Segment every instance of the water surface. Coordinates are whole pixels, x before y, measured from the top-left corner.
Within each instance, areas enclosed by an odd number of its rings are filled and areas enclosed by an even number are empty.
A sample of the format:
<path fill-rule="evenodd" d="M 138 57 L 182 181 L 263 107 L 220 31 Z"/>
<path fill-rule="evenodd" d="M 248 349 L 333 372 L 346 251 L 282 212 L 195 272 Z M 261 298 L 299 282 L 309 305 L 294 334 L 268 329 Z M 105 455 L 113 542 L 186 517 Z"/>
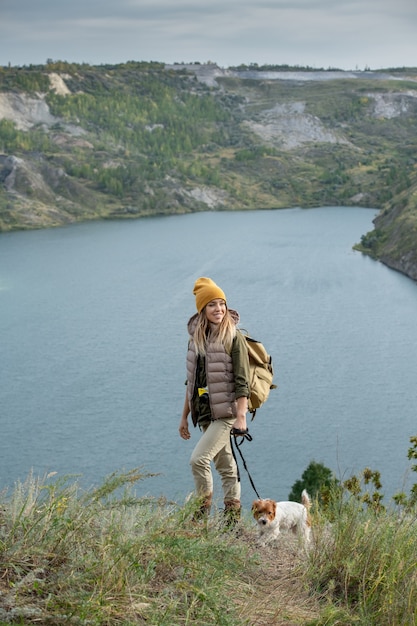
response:
<path fill-rule="evenodd" d="M 76 474 L 87 488 L 114 471 L 140 466 L 159 475 L 139 483 L 138 492 L 182 500 L 193 488 L 188 459 L 199 432 L 194 430 L 191 442 L 180 440 L 177 429 L 185 390 L 186 321 L 194 313 L 193 282 L 200 275 L 211 276 L 226 292 L 230 306 L 240 311 L 242 326 L 263 341 L 273 356 L 279 389 L 274 391 L 250 427 L 254 440 L 241 448 L 260 495 L 284 500 L 311 460 L 322 462 L 343 479 L 367 466 L 381 471 L 383 490 L 388 496 L 402 488 L 409 466 L 407 455 L 410 435 L 416 435 L 417 289 L 415 282 L 351 249 L 371 227 L 375 210 L 339 207 L 333 208 L 198 214 L 126 221 L 82 224 L 58 229 L 4 234 L 0 235 L 0 405 L 1 409 L 0 488 L 24 479 L 32 469 L 37 476 L 55 470 L 59 475 Z M 255 496 L 242 467 L 243 503 L 248 506 Z"/>

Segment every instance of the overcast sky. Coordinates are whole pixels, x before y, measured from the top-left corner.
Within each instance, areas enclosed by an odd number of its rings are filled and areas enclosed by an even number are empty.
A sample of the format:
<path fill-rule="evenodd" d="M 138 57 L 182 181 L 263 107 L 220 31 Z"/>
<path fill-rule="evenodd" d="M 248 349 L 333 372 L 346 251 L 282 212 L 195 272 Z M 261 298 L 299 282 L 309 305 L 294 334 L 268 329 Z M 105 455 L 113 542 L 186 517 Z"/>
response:
<path fill-rule="evenodd" d="M 417 65 L 417 0 L 0 0 L 0 65 L 15 65 L 42 64 L 48 59 L 90 64 L 117 63 L 128 61 L 195 62 L 213 61 L 223 68 L 243 63 L 305 65 L 316 68 L 371 69 Z"/>

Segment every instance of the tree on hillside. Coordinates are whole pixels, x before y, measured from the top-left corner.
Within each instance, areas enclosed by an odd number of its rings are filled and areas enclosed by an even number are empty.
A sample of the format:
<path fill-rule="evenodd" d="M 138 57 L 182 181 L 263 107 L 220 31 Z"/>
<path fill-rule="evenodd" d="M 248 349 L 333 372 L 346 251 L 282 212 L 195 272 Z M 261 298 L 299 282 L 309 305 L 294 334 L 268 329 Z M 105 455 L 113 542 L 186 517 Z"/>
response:
<path fill-rule="evenodd" d="M 320 497 L 324 492 L 338 485 L 339 482 L 336 478 L 331 470 L 321 463 L 312 460 L 303 473 L 301 478 L 295 482 L 289 495 L 288 500 L 300 502 L 303 489 L 306 489 L 309 494 L 313 499 L 316 496 Z"/>

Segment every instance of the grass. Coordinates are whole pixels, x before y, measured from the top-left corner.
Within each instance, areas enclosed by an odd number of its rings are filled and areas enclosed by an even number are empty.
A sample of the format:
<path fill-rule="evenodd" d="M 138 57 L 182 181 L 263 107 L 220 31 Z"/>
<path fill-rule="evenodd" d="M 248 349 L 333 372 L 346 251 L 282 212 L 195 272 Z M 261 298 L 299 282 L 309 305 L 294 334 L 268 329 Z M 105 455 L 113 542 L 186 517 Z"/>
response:
<path fill-rule="evenodd" d="M 392 512 L 383 511 L 378 513 L 362 507 L 355 498 L 351 497 L 342 503 L 330 527 L 327 520 L 316 534 L 316 540 L 306 575 L 312 587 L 333 610 L 337 609 L 337 621 L 318 621 L 313 624 L 358 624 L 362 626 L 403 626 L 416 624 L 417 616 L 417 549 L 415 539 L 417 528 L 415 515 L 402 517 Z M 344 612 L 344 620 L 340 621 Z"/>
<path fill-rule="evenodd" d="M 171 626 L 175 624 L 217 624 L 226 626 L 238 623 L 236 609 L 225 590 L 232 590 L 245 566 L 245 554 L 231 538 L 204 529 L 191 527 L 189 521 L 191 503 L 182 507 L 159 500 L 136 499 L 130 485 L 144 476 L 135 471 L 125 474 L 113 475 L 101 487 L 88 493 L 81 493 L 76 482 L 41 480 L 30 477 L 26 483 L 17 485 L 12 495 L 2 504 L 0 544 L 0 623 L 25 623 L 59 624 L 63 623 L 124 625 L 146 623 Z"/>
<path fill-rule="evenodd" d="M 345 487 L 336 489 L 328 501 L 314 507 L 314 544 L 308 555 L 293 537 L 282 536 L 277 546 L 264 548 L 257 546 L 254 525 L 249 513 L 243 518 L 238 534 L 222 531 L 220 513 L 215 511 L 207 522 L 198 524 L 190 522 L 196 502 L 191 500 L 182 505 L 160 499 L 136 498 L 133 484 L 147 476 L 136 470 L 112 475 L 98 488 L 85 492 L 79 488 L 76 479 L 51 476 L 40 479 L 30 476 L 24 484 L 18 483 L 11 494 L 0 494 L 0 626 L 11 624 L 130 626 L 141 624 L 168 626 L 195 624 L 199 626 L 277 625 L 338 626 L 400 626 L 417 624 L 417 554 L 415 509 L 409 508 L 401 514 L 371 505 L 379 500 L 359 497 L 356 480 L 354 494 Z"/>

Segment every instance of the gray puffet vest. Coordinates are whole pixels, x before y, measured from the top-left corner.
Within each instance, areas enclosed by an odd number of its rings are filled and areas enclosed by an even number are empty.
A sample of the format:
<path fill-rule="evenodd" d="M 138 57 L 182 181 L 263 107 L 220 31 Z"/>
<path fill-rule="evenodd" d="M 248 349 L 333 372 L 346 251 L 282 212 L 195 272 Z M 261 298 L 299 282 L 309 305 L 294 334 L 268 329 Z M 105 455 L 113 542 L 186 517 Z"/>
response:
<path fill-rule="evenodd" d="M 214 343 L 209 340 L 206 346 L 206 353 L 205 358 L 207 385 L 208 389 L 211 414 L 213 420 L 236 416 L 236 410 L 235 385 L 232 358 L 226 351 L 223 346 Z M 197 357 L 192 337 L 195 329 L 198 315 L 196 314 L 189 320 L 188 327 L 189 333 L 191 337 L 188 348 L 186 361 L 187 371 L 187 388 L 188 398 L 193 424 L 197 425 L 197 415 L 195 415 L 192 401 L 195 389 L 195 385 L 197 362 Z M 239 320 L 238 312 L 228 309 L 236 325 Z"/>

